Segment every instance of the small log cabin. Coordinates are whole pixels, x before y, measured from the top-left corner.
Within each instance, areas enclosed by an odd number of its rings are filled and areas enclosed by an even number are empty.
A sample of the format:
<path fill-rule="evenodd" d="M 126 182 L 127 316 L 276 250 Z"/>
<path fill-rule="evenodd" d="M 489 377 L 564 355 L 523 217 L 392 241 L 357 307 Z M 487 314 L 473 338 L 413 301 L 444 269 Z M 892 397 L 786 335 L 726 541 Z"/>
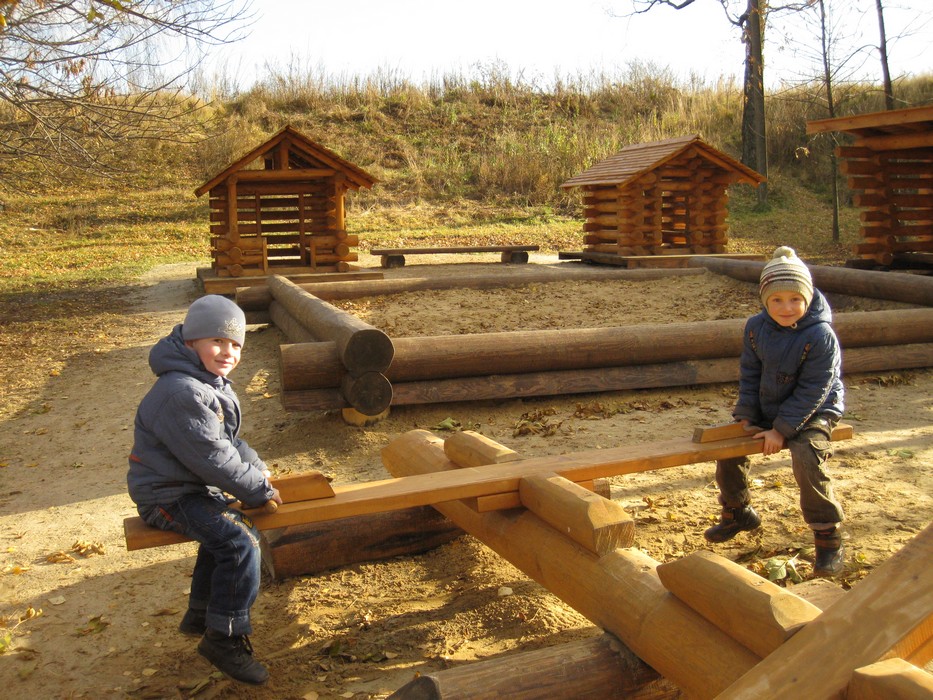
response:
<path fill-rule="evenodd" d="M 861 208 L 861 241 L 853 247 L 858 258 L 878 265 L 911 267 L 913 262 L 928 264 L 933 260 L 933 105 L 812 121 L 807 122 L 807 134 L 841 132 L 850 136 L 850 144 L 837 146 L 836 153 L 841 162 L 839 170 L 846 175 L 848 186 L 853 193 L 854 204 Z"/>
<path fill-rule="evenodd" d="M 195 190 L 196 197 L 209 192 L 212 269 L 220 277 L 263 276 L 270 274 L 284 275 L 311 272 L 347 272 L 358 254 L 351 249 L 359 243 L 357 237 L 347 234 L 345 223 L 345 196 L 347 191 L 372 187 L 376 180 L 361 169 L 309 139 L 290 126 L 286 126 L 266 142 L 251 151 Z"/>
<path fill-rule="evenodd" d="M 629 256 L 669 254 L 702 254 L 725 253 L 727 243 L 727 187 L 734 183 L 744 183 L 757 187 L 765 178 L 755 171 L 706 144 L 696 134 L 648 143 L 630 145 L 563 183 L 562 188 L 582 187 L 584 211 L 584 251 Z"/>

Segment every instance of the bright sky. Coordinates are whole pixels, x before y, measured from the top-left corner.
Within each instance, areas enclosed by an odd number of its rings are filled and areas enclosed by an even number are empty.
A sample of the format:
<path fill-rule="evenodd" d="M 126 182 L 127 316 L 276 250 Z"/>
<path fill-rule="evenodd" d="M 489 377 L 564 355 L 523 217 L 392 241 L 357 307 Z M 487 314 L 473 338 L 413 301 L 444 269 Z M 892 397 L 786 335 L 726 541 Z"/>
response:
<path fill-rule="evenodd" d="M 632 61 L 668 68 L 681 80 L 694 75 L 712 83 L 722 76 L 742 79 L 744 52 L 738 30 L 727 21 L 718 0 L 699 0 L 680 11 L 661 6 L 644 15 L 624 17 L 632 9 L 629 0 L 473 0 L 464 3 L 441 0 L 355 0 L 348 2 L 312 0 L 253 0 L 258 16 L 249 39 L 227 49 L 218 58 L 222 74 L 237 78 L 241 87 L 247 87 L 271 65 L 283 72 L 290 64 L 302 75 L 324 75 L 335 78 L 372 75 L 379 71 L 418 82 L 453 73 L 476 75 L 478 66 L 498 62 L 527 81 L 549 83 L 554 76 L 624 75 Z M 918 28 L 916 9 L 932 0 L 885 0 L 907 10 L 885 9 L 888 38 L 893 39 L 911 21 L 916 34 L 888 46 L 892 75 L 933 73 L 933 50 L 928 50 L 933 36 L 933 23 Z M 766 78 L 771 85 L 780 78 L 799 78 L 803 58 L 779 47 L 775 35 L 765 46 Z M 848 0 L 847 21 L 860 21 L 863 43 L 876 44 L 879 36 L 873 0 Z M 864 69 L 868 78 L 880 81 L 880 63 L 872 56 Z M 864 14 L 850 10 L 863 5 Z"/>

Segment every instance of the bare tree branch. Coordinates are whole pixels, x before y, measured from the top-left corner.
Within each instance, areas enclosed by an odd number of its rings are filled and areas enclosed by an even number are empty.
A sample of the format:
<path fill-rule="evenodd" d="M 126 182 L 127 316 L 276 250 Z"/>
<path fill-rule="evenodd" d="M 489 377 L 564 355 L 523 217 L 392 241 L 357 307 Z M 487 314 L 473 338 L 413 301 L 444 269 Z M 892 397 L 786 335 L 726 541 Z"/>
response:
<path fill-rule="evenodd" d="M 189 143 L 201 136 L 195 117 L 204 105 L 183 93 L 183 79 L 202 61 L 206 47 L 229 43 L 243 37 L 250 21 L 248 0 L 0 0 L 0 184 L 10 186 L 12 173 L 63 178 L 73 172 L 112 174 L 132 166 L 126 155 L 130 144 L 149 141 Z"/>

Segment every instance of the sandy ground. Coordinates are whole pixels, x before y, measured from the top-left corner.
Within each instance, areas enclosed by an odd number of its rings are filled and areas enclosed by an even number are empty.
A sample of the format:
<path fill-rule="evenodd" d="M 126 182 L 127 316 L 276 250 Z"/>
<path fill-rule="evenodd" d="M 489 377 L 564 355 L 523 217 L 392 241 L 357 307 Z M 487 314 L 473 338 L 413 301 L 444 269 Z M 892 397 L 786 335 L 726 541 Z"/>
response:
<path fill-rule="evenodd" d="M 269 665 L 273 678 L 261 689 L 240 685 L 216 673 L 176 628 L 184 609 L 195 547 L 191 543 L 127 553 L 122 538 L 122 519 L 135 514 L 124 483 L 134 409 L 152 381 L 145 361 L 150 346 L 183 318 L 186 307 L 199 293 L 192 265 L 162 267 L 127 289 L 134 311 L 85 340 L 86 350 L 58 364 L 50 347 L 48 364 L 37 363 L 34 391 L 5 415 L 0 433 L 0 682 L 8 698 L 384 698 L 420 673 L 505 653 L 533 649 L 597 634 L 591 623 L 468 535 L 424 555 L 350 566 L 314 576 L 265 583 L 254 612 L 256 654 Z M 397 436 L 416 427 L 435 431 L 447 418 L 533 457 L 692 435 L 694 427 L 729 421 L 736 386 L 728 385 L 394 408 L 387 419 L 366 429 L 345 425 L 338 412 L 285 413 L 280 404 L 277 349 L 283 338 L 275 328 L 254 327 L 248 335 L 243 362 L 233 375 L 245 413 L 244 436 L 279 474 L 317 468 L 332 476 L 336 484 L 387 478 L 378 451 Z M 354 301 L 345 306 L 395 337 L 745 317 L 757 309 L 754 286 L 710 274 L 647 282 L 563 282 L 512 290 L 423 292 Z M 831 468 L 849 517 L 849 568 L 837 585 L 851 587 L 924 528 L 933 514 L 933 370 L 848 376 L 848 422 L 855 426 L 856 438 L 840 444 Z M 715 518 L 717 507 L 710 463 L 612 479 L 612 496 L 636 518 L 636 545 L 661 562 L 707 546 L 701 534 Z M 798 557 L 797 571 L 807 579 L 810 537 L 801 520 L 787 455 L 756 460 L 754 497 L 765 525 L 714 550 L 761 572 L 771 557 Z M 461 262 L 455 265 L 413 265 L 388 273 L 413 276 L 506 270 L 502 265 Z M 836 310 L 869 310 L 897 306 L 877 301 L 830 296 Z"/>

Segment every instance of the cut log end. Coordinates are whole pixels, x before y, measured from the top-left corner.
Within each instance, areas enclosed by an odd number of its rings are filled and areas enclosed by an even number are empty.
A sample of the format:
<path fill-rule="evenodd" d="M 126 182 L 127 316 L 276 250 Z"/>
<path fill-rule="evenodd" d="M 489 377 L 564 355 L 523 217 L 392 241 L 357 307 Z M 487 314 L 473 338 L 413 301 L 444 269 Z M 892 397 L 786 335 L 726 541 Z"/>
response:
<path fill-rule="evenodd" d="M 389 416 L 391 408 L 387 408 L 383 411 L 376 415 L 366 415 L 353 408 L 342 408 L 342 418 L 346 424 L 358 427 L 366 427 L 377 424 Z"/>

